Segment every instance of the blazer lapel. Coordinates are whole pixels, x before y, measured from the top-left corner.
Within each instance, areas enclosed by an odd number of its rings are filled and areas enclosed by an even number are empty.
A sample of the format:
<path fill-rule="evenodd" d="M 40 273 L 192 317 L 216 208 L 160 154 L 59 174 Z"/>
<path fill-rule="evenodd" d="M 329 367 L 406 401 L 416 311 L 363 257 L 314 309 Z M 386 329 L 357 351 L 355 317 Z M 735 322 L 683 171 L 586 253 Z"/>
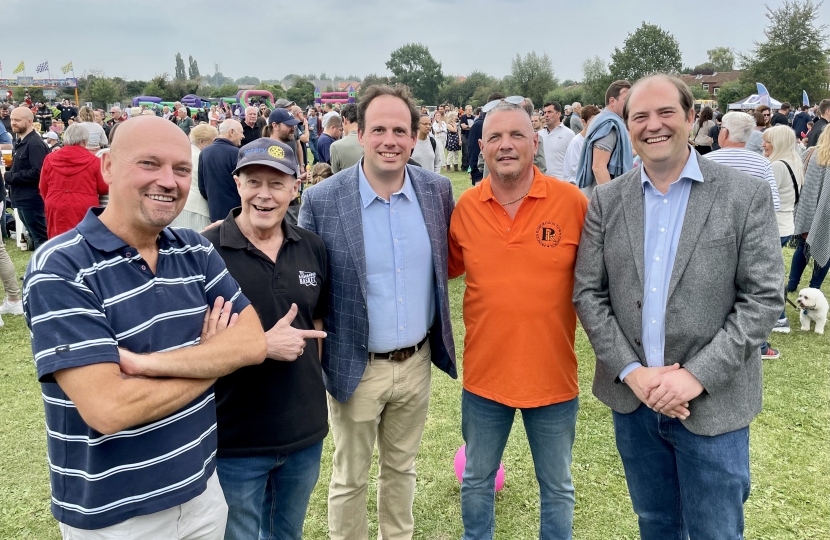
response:
<path fill-rule="evenodd" d="M 353 173 L 341 180 L 341 188 L 337 198 L 337 206 L 341 224 L 343 228 L 348 248 L 354 262 L 359 278 L 359 285 L 364 301 L 367 297 L 367 283 L 365 249 L 362 223 L 361 202 L 358 184 L 358 170 L 353 168 Z"/>
<path fill-rule="evenodd" d="M 670 299 L 681 278 L 684 271 L 690 260 L 715 200 L 718 186 L 713 178 L 704 176 L 704 182 L 692 182 L 689 198 L 671 276 L 667 298 Z"/>
<path fill-rule="evenodd" d="M 440 233 L 438 229 L 439 217 L 437 214 L 439 205 L 431 204 L 427 204 L 427 201 L 434 201 L 438 200 L 438 196 L 431 182 L 425 181 L 418 175 L 414 171 L 414 167 L 408 167 L 409 175 L 421 209 L 433 253 L 434 268 L 436 276 L 441 276 L 438 266 L 441 261 L 437 254 L 441 253 L 441 246 L 442 238 L 438 238 Z"/>
<path fill-rule="evenodd" d="M 643 264 L 644 266 L 644 218 L 642 184 L 640 182 L 640 176 L 639 169 L 636 169 L 629 181 L 631 185 L 622 190 L 622 195 L 625 221 L 628 230 L 629 238 L 640 285 L 640 292 L 643 288 L 644 278 Z M 616 181 L 624 181 L 622 178 Z"/>

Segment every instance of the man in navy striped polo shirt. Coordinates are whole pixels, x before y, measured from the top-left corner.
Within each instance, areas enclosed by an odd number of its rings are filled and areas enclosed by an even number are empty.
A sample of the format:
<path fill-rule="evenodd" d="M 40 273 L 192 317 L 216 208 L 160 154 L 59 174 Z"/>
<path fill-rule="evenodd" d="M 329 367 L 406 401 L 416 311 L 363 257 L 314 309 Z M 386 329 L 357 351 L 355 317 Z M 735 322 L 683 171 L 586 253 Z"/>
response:
<path fill-rule="evenodd" d="M 266 344 L 260 320 L 210 243 L 190 230 L 165 228 L 183 208 L 189 191 L 192 165 L 189 140 L 176 126 L 152 115 L 126 121 L 102 164 L 102 173 L 111 190 L 108 208 L 91 210 L 77 227 L 43 245 L 30 260 L 24 285 L 24 308 L 45 405 L 53 513 L 65 538 L 222 539 L 228 509 L 214 472 L 217 443 L 213 383 L 217 378 L 245 365 L 259 364 L 266 356 Z"/>

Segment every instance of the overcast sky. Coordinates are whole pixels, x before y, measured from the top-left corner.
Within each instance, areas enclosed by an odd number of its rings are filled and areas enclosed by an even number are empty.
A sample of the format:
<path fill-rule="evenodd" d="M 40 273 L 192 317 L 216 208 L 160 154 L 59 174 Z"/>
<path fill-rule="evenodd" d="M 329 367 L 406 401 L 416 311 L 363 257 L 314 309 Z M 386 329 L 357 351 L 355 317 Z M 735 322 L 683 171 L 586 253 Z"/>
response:
<path fill-rule="evenodd" d="M 216 62 L 225 76 L 237 78 L 248 74 L 263 79 L 280 79 L 290 73 L 326 73 L 329 77 L 388 73 L 385 64 L 393 50 L 411 41 L 423 43 L 443 66 L 444 74 L 465 75 L 476 69 L 501 78 L 510 72 L 512 58 L 533 51 L 550 54 L 557 78 L 580 80 L 582 60 L 598 55 L 608 62 L 615 46 L 621 47 L 628 33 L 634 31 L 644 20 L 672 33 L 679 42 L 684 64 L 692 66 L 707 61 L 706 50 L 721 45 L 741 51 L 751 50 L 754 40 L 764 40 L 763 29 L 767 23 L 763 3 L 757 0 L 731 0 L 713 3 L 679 2 L 675 0 L 641 0 L 635 1 L 583 0 L 579 2 L 532 0 L 328 0 L 259 2 L 212 0 L 180 4 L 157 0 L 65 0 L 51 4 L 26 24 L 21 20 L 3 27 L 0 54 L 4 77 L 13 77 L 12 72 L 21 60 L 25 61 L 27 75 L 34 76 L 37 64 L 48 60 L 53 78 L 62 76 L 60 67 L 71 60 L 78 76 L 89 70 L 101 70 L 108 76 L 145 80 L 164 72 L 174 74 L 176 52 L 195 57 L 202 74 L 212 74 Z M 5 14 L 31 13 L 31 0 L 2 0 Z M 830 2 L 822 8 L 819 24 L 830 24 Z M 44 34 L 43 16 L 55 20 L 56 26 Z M 773 9 L 782 2 L 770 0 Z"/>

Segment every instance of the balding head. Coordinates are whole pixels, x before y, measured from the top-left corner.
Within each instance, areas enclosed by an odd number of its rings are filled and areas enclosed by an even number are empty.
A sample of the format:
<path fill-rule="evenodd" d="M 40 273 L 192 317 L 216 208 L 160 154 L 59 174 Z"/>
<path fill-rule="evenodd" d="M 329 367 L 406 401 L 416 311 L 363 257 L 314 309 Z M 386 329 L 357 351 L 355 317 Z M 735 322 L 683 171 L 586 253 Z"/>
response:
<path fill-rule="evenodd" d="M 31 110 L 26 107 L 15 107 L 11 114 L 11 120 L 12 130 L 21 137 L 27 136 L 32 130 L 34 116 Z"/>
<path fill-rule="evenodd" d="M 244 133 L 243 128 L 240 122 L 232 119 L 229 119 L 222 122 L 219 127 L 219 137 L 228 140 L 237 146 L 240 146 L 241 142 L 244 137 Z"/>
<path fill-rule="evenodd" d="M 537 135 L 533 128 L 530 117 L 522 106 L 502 101 L 486 114 L 483 126 L 483 133 L 479 144 L 493 182 L 505 189 L 511 189 L 524 182 L 532 181 L 534 173 L 533 160 L 537 150 Z"/>

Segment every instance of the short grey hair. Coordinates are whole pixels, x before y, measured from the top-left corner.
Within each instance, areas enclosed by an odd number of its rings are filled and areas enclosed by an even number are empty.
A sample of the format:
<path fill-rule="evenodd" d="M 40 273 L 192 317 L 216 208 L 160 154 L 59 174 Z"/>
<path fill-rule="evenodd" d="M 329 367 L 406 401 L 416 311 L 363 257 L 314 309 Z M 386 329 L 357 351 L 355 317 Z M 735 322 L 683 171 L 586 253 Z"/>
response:
<path fill-rule="evenodd" d="M 76 123 L 69 126 L 64 133 L 63 138 L 63 142 L 64 146 L 86 146 L 90 136 L 86 127 L 78 123 Z"/>
<path fill-rule="evenodd" d="M 725 114 L 722 119 L 722 126 L 728 130 L 728 139 L 737 143 L 746 143 L 749 139 L 756 125 L 755 118 L 743 112 L 733 111 Z"/>
<path fill-rule="evenodd" d="M 219 125 L 219 134 L 223 135 L 228 133 L 232 129 L 241 130 L 241 124 L 237 121 L 233 119 L 228 119 L 224 121 Z"/>
<path fill-rule="evenodd" d="M 572 105 L 572 109 L 574 109 L 578 107 L 581 107 L 581 103 L 579 102 L 574 102 Z"/>

